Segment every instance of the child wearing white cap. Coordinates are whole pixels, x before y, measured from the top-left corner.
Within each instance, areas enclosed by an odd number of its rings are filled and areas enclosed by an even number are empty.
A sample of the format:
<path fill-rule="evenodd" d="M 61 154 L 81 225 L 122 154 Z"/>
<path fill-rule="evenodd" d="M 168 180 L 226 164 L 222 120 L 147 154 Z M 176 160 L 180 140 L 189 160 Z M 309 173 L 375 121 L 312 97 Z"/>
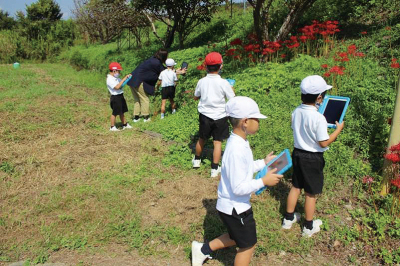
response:
<path fill-rule="evenodd" d="M 157 86 L 158 88 L 161 84 L 162 89 L 161 93 L 162 97 L 161 112 L 161 119 L 163 119 L 165 115 L 165 110 L 166 100 L 169 99 L 171 105 L 172 113 L 173 115 L 176 111 L 176 106 L 174 101 L 175 95 L 176 84 L 178 80 L 176 72 L 174 71 L 174 67 L 176 64 L 174 60 L 170 58 L 168 58 L 165 63 L 166 63 L 167 68 L 161 72 L 159 76 L 159 80 Z"/>
<path fill-rule="evenodd" d="M 323 152 L 327 150 L 329 145 L 335 140 L 344 127 L 344 123 L 340 123 L 336 122 L 336 130 L 330 135 L 328 134 L 326 118 L 322 114 L 318 112 L 318 107 L 322 102 L 326 92 L 333 87 L 328 85 L 322 77 L 317 75 L 312 75 L 303 79 L 300 85 L 302 104 L 296 108 L 292 114 L 292 125 L 294 140 L 294 148 L 292 156 L 293 168 L 292 187 L 288 196 L 285 216 L 282 225 L 282 229 L 290 229 L 293 224 L 300 221 L 300 213 L 294 211 L 302 189 L 305 191 L 305 218 L 302 235 L 308 237 L 320 231 L 320 227 L 323 222 L 319 219 L 313 220 L 316 203 L 316 195 L 322 193 L 324 176 L 323 175 L 323 170 L 325 163 L 323 156 Z"/>
<path fill-rule="evenodd" d="M 265 186 L 275 186 L 283 176 L 275 173 L 277 169 L 270 170 L 263 178 L 257 179 L 253 178 L 254 173 L 259 171 L 271 160 L 275 157 L 270 153 L 263 159 L 254 161 L 252 152 L 246 136 L 255 134 L 259 128 L 259 119 L 263 119 L 267 117 L 260 113 L 257 103 L 248 97 L 238 96 L 230 99 L 226 105 L 226 112 L 230 122 L 232 124 L 233 130 L 227 142 L 225 151 L 222 160 L 221 179 L 218 188 L 218 198 L 216 207 L 220 217 L 227 229 L 228 233 L 224 234 L 208 243 L 200 243 L 196 241 L 192 241 L 192 265 L 200 266 L 207 258 L 211 258 L 210 253 L 217 250 L 235 245 L 239 248 L 235 258 L 235 265 L 249 265 L 257 242 L 256 227 L 252 209 L 250 203 L 250 197 L 252 193 Z"/>

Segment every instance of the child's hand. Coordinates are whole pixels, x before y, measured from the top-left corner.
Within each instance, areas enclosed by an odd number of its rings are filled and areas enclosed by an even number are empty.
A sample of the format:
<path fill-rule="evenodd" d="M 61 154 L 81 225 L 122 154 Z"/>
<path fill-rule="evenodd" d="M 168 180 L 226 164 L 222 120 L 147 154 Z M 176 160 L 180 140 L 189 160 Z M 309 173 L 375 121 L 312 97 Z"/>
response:
<path fill-rule="evenodd" d="M 133 75 L 129 74 L 127 75 L 126 75 L 124 79 L 126 80 L 127 79 L 131 77 Z"/>
<path fill-rule="evenodd" d="M 275 186 L 280 180 L 283 176 L 284 175 L 276 174 L 277 168 L 275 168 L 271 170 L 267 172 L 267 173 L 262 179 L 265 186 Z"/>
<path fill-rule="evenodd" d="M 339 131 L 339 132 L 343 130 L 344 126 L 344 121 L 341 123 L 340 123 L 337 121 L 335 121 L 337 131 L 338 129 Z"/>
<path fill-rule="evenodd" d="M 275 152 L 270 152 L 265 158 L 264 160 L 265 164 L 269 164 L 267 163 L 269 162 L 277 156 L 272 154 Z"/>

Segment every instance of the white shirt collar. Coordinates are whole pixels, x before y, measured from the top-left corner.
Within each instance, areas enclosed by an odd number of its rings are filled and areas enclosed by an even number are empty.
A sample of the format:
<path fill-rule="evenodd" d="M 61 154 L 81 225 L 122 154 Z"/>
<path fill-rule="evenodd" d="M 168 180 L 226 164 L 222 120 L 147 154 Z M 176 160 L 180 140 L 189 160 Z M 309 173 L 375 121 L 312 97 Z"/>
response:
<path fill-rule="evenodd" d="M 318 110 L 316 106 L 305 104 L 301 104 L 301 106 L 299 106 L 303 109 L 316 110 Z"/>

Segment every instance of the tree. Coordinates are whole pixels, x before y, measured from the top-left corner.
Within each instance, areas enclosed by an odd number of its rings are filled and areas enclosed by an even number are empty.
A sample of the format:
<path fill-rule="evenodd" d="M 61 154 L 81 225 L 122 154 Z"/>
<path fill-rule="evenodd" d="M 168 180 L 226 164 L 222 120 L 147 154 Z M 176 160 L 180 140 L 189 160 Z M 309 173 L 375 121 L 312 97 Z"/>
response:
<path fill-rule="evenodd" d="M 34 39 L 36 40 L 40 38 L 45 39 L 47 34 L 50 30 L 53 25 L 61 19 L 62 15 L 61 10 L 58 4 L 53 0 L 38 0 L 37 2 L 33 3 L 29 6 L 26 6 L 26 16 L 21 12 L 17 12 L 17 20 L 18 20 L 21 32 L 30 39 Z"/>
<path fill-rule="evenodd" d="M 260 42 L 264 40 L 268 40 L 273 39 L 269 36 L 271 35 L 270 25 L 272 14 L 283 8 L 287 10 L 286 17 L 282 23 L 280 28 L 273 38 L 275 40 L 281 40 L 285 39 L 307 9 L 311 7 L 316 0 L 248 0 L 248 2 L 253 8 L 254 27 L 257 36 Z"/>
<path fill-rule="evenodd" d="M 0 10 L 0 30 L 9 29 L 11 29 L 15 24 L 15 20 L 11 17 L 10 17 L 8 12 L 4 12 L 3 10 Z"/>
<path fill-rule="evenodd" d="M 73 12 L 80 27 L 82 32 L 88 35 L 91 41 L 99 41 L 104 44 L 109 42 L 121 35 L 124 28 L 129 28 L 136 38 L 137 38 L 141 28 L 149 27 L 149 23 L 143 13 L 138 13 L 128 4 L 126 0 L 74 0 L 75 6 Z M 136 40 L 140 42 L 140 38 Z"/>
<path fill-rule="evenodd" d="M 194 28 L 203 23 L 210 21 L 213 13 L 217 7 L 224 1 L 222 0 L 131 0 L 132 3 L 137 10 L 146 12 L 148 19 L 153 26 L 153 33 L 162 41 L 165 48 L 169 48 L 173 44 L 175 33 L 176 31 L 179 35 L 179 47 L 184 48 L 184 42 L 188 35 L 192 32 Z M 164 39 L 159 37 L 155 29 L 153 19 L 159 20 L 167 26 L 167 30 Z"/>

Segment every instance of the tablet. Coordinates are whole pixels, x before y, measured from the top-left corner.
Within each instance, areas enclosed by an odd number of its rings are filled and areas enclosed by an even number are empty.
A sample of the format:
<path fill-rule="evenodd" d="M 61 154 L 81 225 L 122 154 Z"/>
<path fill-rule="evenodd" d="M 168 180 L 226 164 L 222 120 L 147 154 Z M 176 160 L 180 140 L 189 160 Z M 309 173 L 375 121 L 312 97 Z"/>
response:
<path fill-rule="evenodd" d="M 234 79 L 233 79 L 226 79 L 232 87 L 233 85 L 234 87 L 235 81 Z"/>
<path fill-rule="evenodd" d="M 181 68 L 182 69 L 186 68 L 187 70 L 188 66 L 188 63 L 187 62 L 183 62 Z"/>
<path fill-rule="evenodd" d="M 276 174 L 283 174 L 292 167 L 292 161 L 289 150 L 285 149 L 276 157 L 272 160 L 256 175 L 255 179 L 258 179 L 264 177 L 268 171 L 272 169 L 277 168 Z M 255 194 L 257 195 L 261 194 L 261 192 L 267 188 L 265 185 L 264 187 L 258 190 Z"/>
<path fill-rule="evenodd" d="M 121 86 L 122 89 L 129 81 L 132 77 L 131 75 L 130 77 L 125 80 Z"/>
<path fill-rule="evenodd" d="M 328 123 L 328 127 L 331 128 L 336 128 L 335 120 L 342 124 L 346 112 L 350 102 L 350 98 L 348 97 L 326 95 L 322 104 L 318 111 L 324 115 Z"/>

